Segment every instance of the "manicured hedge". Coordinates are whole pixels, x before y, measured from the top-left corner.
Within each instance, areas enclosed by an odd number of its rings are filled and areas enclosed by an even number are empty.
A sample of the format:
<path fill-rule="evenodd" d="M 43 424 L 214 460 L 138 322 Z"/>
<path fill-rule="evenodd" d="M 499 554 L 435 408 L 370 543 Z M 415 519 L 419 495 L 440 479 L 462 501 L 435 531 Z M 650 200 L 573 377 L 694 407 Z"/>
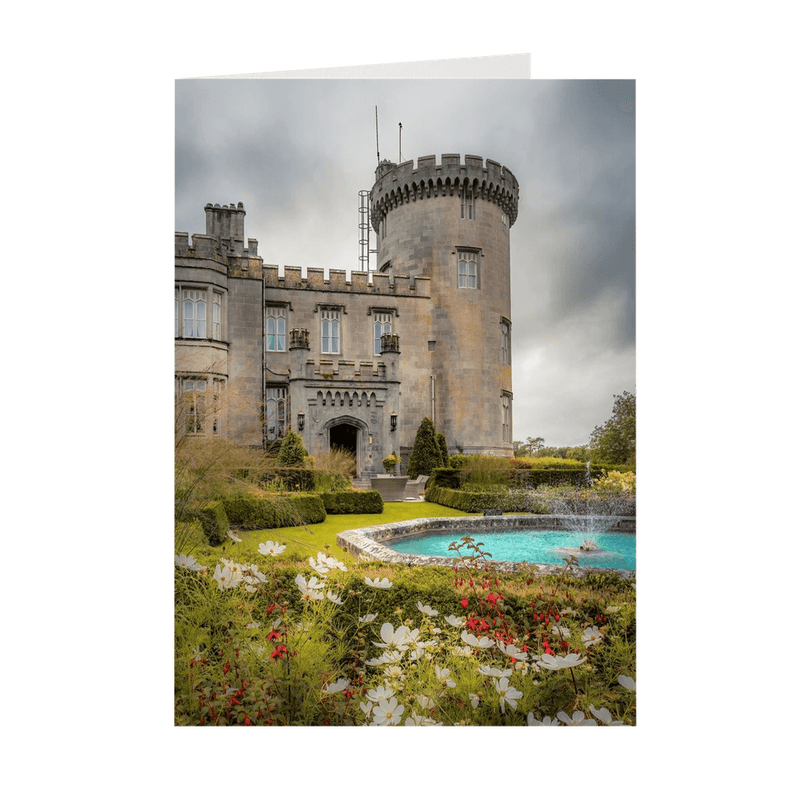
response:
<path fill-rule="evenodd" d="M 493 509 L 498 509 L 506 513 L 512 512 L 521 513 L 547 513 L 547 506 L 540 502 L 530 508 L 522 502 L 524 498 L 517 497 L 490 491 L 482 492 L 464 491 L 443 487 L 434 487 L 425 492 L 426 501 L 453 508 L 470 513 L 481 513 L 486 510 Z"/>
<path fill-rule="evenodd" d="M 324 521 L 326 517 L 325 508 L 319 495 L 310 493 L 290 493 L 278 494 L 266 497 L 243 493 L 237 493 L 226 496 L 223 501 L 226 513 L 230 522 L 244 529 L 266 529 L 316 523 Z"/>
<path fill-rule="evenodd" d="M 362 492 L 348 491 L 323 493 L 320 495 L 326 511 L 329 514 L 379 514 L 383 512 L 383 501 L 378 491 L 366 491 Z"/>
<path fill-rule="evenodd" d="M 434 469 L 426 486 L 431 487 L 435 486 L 440 487 L 456 489 L 460 487 L 461 481 L 461 477 L 460 468 L 440 468 Z"/>
<path fill-rule="evenodd" d="M 224 541 L 230 526 L 229 519 L 222 501 L 214 501 L 197 510 L 195 514 L 202 527 L 208 541 L 213 546 L 219 545 Z"/>

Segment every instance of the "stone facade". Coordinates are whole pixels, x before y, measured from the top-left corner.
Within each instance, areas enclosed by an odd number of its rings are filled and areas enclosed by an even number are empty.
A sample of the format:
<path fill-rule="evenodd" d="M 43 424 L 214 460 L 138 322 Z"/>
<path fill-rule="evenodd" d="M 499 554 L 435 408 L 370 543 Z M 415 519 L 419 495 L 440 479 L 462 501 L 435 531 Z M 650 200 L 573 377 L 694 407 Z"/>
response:
<path fill-rule="evenodd" d="M 176 383 L 178 393 L 225 388 L 237 398 L 219 419 L 197 425 L 193 433 L 230 436 L 253 446 L 279 439 L 288 427 L 300 432 L 310 453 L 318 454 L 337 444 L 355 452 L 360 476 L 383 472 L 381 461 L 388 453 L 407 454 L 423 416 L 431 416 L 453 452 L 512 455 L 510 276 L 509 231 L 516 218 L 519 186 L 511 172 L 493 161 L 471 156 L 443 155 L 438 165 L 433 155 L 400 164 L 380 163 L 370 195 L 370 218 L 378 239 L 378 271 L 373 273 L 330 270 L 328 280 L 321 269 L 284 266 L 283 274 L 257 256 L 257 240 L 244 240 L 244 205 L 206 205 L 206 235 L 176 234 Z"/>

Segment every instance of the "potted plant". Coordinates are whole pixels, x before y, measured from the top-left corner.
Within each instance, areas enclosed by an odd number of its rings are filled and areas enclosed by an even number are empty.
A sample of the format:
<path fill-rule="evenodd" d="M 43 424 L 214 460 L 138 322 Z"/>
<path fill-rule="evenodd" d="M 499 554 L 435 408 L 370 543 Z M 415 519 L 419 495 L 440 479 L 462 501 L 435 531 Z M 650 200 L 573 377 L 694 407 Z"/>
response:
<path fill-rule="evenodd" d="M 400 459 L 393 451 L 392 453 L 383 459 L 382 463 L 387 474 L 391 475 L 395 474 L 397 464 L 399 463 Z"/>

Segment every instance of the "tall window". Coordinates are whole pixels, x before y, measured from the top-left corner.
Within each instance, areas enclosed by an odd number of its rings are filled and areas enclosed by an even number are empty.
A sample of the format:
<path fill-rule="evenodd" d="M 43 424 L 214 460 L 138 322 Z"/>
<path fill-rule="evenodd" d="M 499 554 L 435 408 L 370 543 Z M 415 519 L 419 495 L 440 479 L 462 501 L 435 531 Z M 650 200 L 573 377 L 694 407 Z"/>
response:
<path fill-rule="evenodd" d="M 269 351 L 285 351 L 286 347 L 286 327 L 285 308 L 281 307 L 268 307 L 266 313 L 266 349 Z"/>
<path fill-rule="evenodd" d="M 478 253 L 473 251 L 458 250 L 458 288 L 477 288 L 478 283 L 477 279 L 478 271 Z"/>
<path fill-rule="evenodd" d="M 374 342 L 374 355 L 381 355 L 381 334 L 392 333 L 392 313 L 373 312 L 374 320 L 373 326 Z"/>
<path fill-rule="evenodd" d="M 286 393 L 287 391 L 285 387 L 267 387 L 266 392 L 265 421 L 265 437 L 270 441 L 283 438 L 286 427 Z"/>
<path fill-rule="evenodd" d="M 196 435 L 215 436 L 221 432 L 220 417 L 222 413 L 221 398 L 225 383 L 224 379 L 216 378 L 210 381 L 203 377 L 194 376 L 185 378 L 181 377 L 176 378 L 176 417 L 187 434 Z"/>
<path fill-rule="evenodd" d="M 502 399 L 502 439 L 503 443 L 511 443 L 511 396 L 508 394 L 503 394 Z"/>
<path fill-rule="evenodd" d="M 468 187 L 466 187 L 462 190 L 461 199 L 461 218 L 464 219 L 473 220 L 475 215 L 474 204 L 474 198 L 472 190 Z"/>
<path fill-rule="evenodd" d="M 222 318 L 221 309 L 221 294 L 217 292 L 213 292 L 212 299 L 212 339 L 217 340 L 221 340 L 221 322 Z"/>
<path fill-rule="evenodd" d="M 183 289 L 183 337 L 188 338 L 206 338 L 206 319 L 207 291 L 198 289 Z"/>
<path fill-rule="evenodd" d="M 501 323 L 501 363 L 506 364 L 510 364 L 511 360 L 510 335 L 510 325 L 511 324 L 504 320 Z"/>
<path fill-rule="evenodd" d="M 223 334 L 223 293 L 208 287 L 186 287 L 176 286 L 175 293 L 175 337 L 202 339 L 210 338 L 221 341 Z"/>
<path fill-rule="evenodd" d="M 321 352 L 325 354 L 336 354 L 340 353 L 340 309 L 323 308 L 321 311 L 322 316 L 321 323 L 321 337 L 322 343 Z"/>

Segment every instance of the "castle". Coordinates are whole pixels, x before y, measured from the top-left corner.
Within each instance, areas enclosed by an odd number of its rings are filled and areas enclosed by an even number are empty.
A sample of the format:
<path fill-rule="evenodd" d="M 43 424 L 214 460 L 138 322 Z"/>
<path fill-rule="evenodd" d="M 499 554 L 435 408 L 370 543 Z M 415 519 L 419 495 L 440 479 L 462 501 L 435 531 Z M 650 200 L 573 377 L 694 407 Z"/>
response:
<path fill-rule="evenodd" d="M 244 205 L 205 205 L 206 233 L 192 235 L 176 232 L 175 344 L 176 348 L 176 396 L 188 402 L 185 423 L 188 434 L 225 436 L 262 447 L 281 439 L 288 428 L 298 431 L 312 456 L 337 445 L 355 453 L 359 477 L 383 472 L 382 459 L 392 452 L 407 455 L 423 417 L 430 417 L 446 439 L 451 453 L 512 455 L 512 404 L 509 234 L 518 212 L 519 185 L 510 170 L 487 158 L 446 154 L 399 163 L 380 162 L 369 197 L 369 221 L 377 237 L 377 271 L 346 271 L 309 268 L 304 279 L 299 268 L 263 264 L 256 239 L 244 239 Z M 240 405 L 212 406 L 224 389 L 242 400 Z"/>

